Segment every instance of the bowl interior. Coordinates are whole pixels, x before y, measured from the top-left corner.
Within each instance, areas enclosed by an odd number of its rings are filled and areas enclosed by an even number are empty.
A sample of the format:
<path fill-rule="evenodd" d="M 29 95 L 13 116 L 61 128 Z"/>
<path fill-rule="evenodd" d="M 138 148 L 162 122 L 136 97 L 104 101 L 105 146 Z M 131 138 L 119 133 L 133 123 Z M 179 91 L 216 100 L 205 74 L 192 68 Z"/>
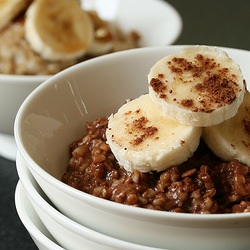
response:
<path fill-rule="evenodd" d="M 119 0 L 117 1 L 116 16 L 116 22 L 123 30 L 128 32 L 132 30 L 138 31 L 141 35 L 141 41 L 140 45 L 143 47 L 154 46 L 161 46 L 174 43 L 173 42 L 177 39 L 180 34 L 182 30 L 182 21 L 181 17 L 175 8 L 165 1 L 161 0 L 136 0 L 138 1 L 130 0 L 125 1 Z M 106 5 L 104 11 L 108 8 Z"/>
<path fill-rule="evenodd" d="M 16 139 L 19 149 L 24 151 L 24 153 L 50 174 L 59 179 L 66 167 L 69 156 L 68 147 L 71 142 L 84 134 L 84 122 L 93 120 L 98 117 L 108 115 L 113 112 L 129 98 L 134 98 L 142 94 L 147 92 L 147 74 L 152 64 L 164 54 L 168 53 L 175 48 L 170 49 L 163 48 L 164 52 L 161 50 L 155 50 L 159 53 L 147 53 L 152 50 L 141 49 L 117 53 L 93 59 L 72 67 L 54 76 L 40 86 L 28 97 L 19 110 L 16 120 Z"/>
<path fill-rule="evenodd" d="M 165 46 L 167 47 L 144 48 L 121 52 L 108 55 L 93 59 L 72 67 L 54 76 L 41 85 L 25 100 L 18 113 L 15 125 L 15 136 L 18 148 L 25 160 L 34 163 L 59 180 L 68 164 L 69 154 L 69 145 L 71 142 L 84 134 L 84 123 L 99 117 L 108 115 L 115 111 L 128 99 L 137 97 L 142 94 L 148 92 L 147 85 L 147 75 L 151 66 L 159 59 L 169 54 L 183 49 L 183 46 Z M 231 55 L 241 67 L 247 83 L 250 81 L 250 70 L 247 69 L 250 62 L 250 52 L 240 50 L 224 48 Z"/>

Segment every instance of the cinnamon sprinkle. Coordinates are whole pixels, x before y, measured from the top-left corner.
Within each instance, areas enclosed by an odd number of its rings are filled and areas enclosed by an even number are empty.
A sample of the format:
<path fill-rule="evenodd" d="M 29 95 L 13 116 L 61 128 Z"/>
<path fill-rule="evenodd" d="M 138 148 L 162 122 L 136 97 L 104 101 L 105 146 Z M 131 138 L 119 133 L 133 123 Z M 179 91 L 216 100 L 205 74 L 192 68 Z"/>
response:
<path fill-rule="evenodd" d="M 164 93 L 164 91 L 168 90 L 167 89 L 166 85 L 164 85 L 160 79 L 156 78 L 152 78 L 150 82 L 150 84 L 155 92 L 160 94 L 160 98 L 164 98 L 167 96 Z"/>
<path fill-rule="evenodd" d="M 200 98 L 199 102 L 201 106 L 196 112 L 199 111 L 209 113 L 214 111 L 214 103 L 218 107 L 224 106 L 233 102 L 236 98 L 238 89 L 234 88 L 238 85 L 235 81 L 236 76 L 233 74 L 229 75 L 229 69 L 221 66 L 221 64 L 216 62 L 214 58 L 209 58 L 204 56 L 198 53 L 195 57 L 193 62 L 181 57 L 174 57 L 170 62 L 169 60 L 167 64 L 169 68 L 174 74 L 178 75 L 179 79 L 181 80 L 184 73 L 190 73 L 192 77 L 201 79 L 201 82 L 195 85 L 193 89 L 194 91 L 199 92 Z M 179 101 L 179 104 L 187 108 L 193 108 L 195 100 L 188 99 L 184 99 Z M 163 89 L 155 88 L 156 93 Z"/>
<path fill-rule="evenodd" d="M 181 104 L 185 107 L 192 107 L 193 105 L 193 100 L 189 99 L 183 99 L 181 102 Z"/>
<path fill-rule="evenodd" d="M 135 146 L 141 144 L 146 138 L 154 136 L 157 132 L 158 131 L 157 127 L 149 126 L 147 126 L 147 125 L 149 121 L 146 117 L 143 116 L 138 119 L 135 119 L 132 124 L 132 126 L 128 129 L 130 129 L 129 133 L 134 133 L 135 137 L 131 142 L 130 140 L 130 144 Z M 156 139 L 159 139 L 159 137 L 156 137 Z"/>
<path fill-rule="evenodd" d="M 243 122 L 243 126 L 246 132 L 250 135 L 250 120 L 248 120 L 244 119 Z"/>

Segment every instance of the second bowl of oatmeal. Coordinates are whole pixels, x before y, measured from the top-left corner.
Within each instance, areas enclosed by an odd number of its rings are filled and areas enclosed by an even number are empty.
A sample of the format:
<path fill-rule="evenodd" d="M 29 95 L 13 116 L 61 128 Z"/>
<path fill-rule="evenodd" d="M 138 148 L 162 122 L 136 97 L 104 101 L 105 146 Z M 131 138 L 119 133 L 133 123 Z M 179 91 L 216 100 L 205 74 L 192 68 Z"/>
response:
<path fill-rule="evenodd" d="M 137 171 L 130 173 L 119 167 L 114 163 L 114 158 L 111 154 L 103 166 L 97 158 L 102 158 L 102 152 L 106 150 L 104 133 L 107 120 L 98 118 L 108 116 L 115 111 L 129 99 L 133 99 L 148 92 L 147 75 L 153 64 L 165 56 L 181 51 L 186 46 L 165 46 L 167 47 L 144 48 L 121 52 L 92 59 L 72 67 L 52 77 L 36 89 L 23 103 L 18 113 L 15 124 L 15 137 L 19 152 L 33 175 L 41 187 L 59 211 L 75 221 L 96 231 L 121 239 L 140 244 L 167 249 L 184 249 L 188 247 L 192 249 L 247 249 L 249 245 L 250 216 L 248 203 L 249 193 L 245 194 L 245 207 L 237 206 L 230 208 L 222 202 L 217 207 L 210 197 L 211 192 L 209 184 L 205 189 L 206 196 L 201 196 L 196 192 L 187 194 L 185 190 L 194 184 L 190 179 L 200 183 L 211 178 L 217 179 L 218 173 L 201 166 L 196 171 L 184 171 L 187 166 L 181 165 L 167 173 L 143 174 Z M 250 72 L 248 68 L 250 52 L 242 50 L 223 48 L 240 66 L 247 83 L 250 79 Z M 224 169 L 232 169 L 232 165 L 247 176 L 232 175 L 231 178 L 241 180 L 245 177 L 245 183 L 249 183 L 249 172 L 247 166 L 232 162 L 216 170 L 223 172 L 221 181 L 227 186 Z M 193 166 L 218 163 L 212 154 L 207 151 L 201 157 L 191 159 Z M 159 185 L 162 187 L 169 181 L 173 184 L 165 198 L 156 191 Z M 169 211 L 162 209 L 161 203 L 166 201 L 166 197 L 171 197 L 168 204 Z M 243 185 L 246 191 L 248 185 L 239 181 L 238 190 L 235 194 L 239 196 Z M 89 140 L 90 150 L 85 157 L 81 157 L 86 153 L 85 143 Z M 197 154 L 204 152 L 204 144 L 201 143 Z M 187 201 L 185 206 L 180 205 L 186 196 L 192 199 Z M 96 160 L 95 164 L 90 163 L 91 154 Z M 222 195 L 220 188 L 215 191 Z M 86 130 L 90 132 L 85 138 Z M 71 169 L 66 170 L 71 163 Z M 70 146 L 73 151 L 71 156 Z M 116 185 L 116 191 L 112 189 Z M 193 204 L 189 203 L 193 198 Z M 141 195 L 135 192 L 136 189 Z"/>

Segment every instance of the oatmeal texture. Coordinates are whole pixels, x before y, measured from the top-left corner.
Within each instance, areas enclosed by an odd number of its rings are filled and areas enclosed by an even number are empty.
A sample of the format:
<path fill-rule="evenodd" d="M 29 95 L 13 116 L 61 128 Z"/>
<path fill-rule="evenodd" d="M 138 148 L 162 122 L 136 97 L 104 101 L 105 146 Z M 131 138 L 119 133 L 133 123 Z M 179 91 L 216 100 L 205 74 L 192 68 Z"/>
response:
<path fill-rule="evenodd" d="M 76 60 L 64 61 L 53 62 L 42 59 L 39 55 L 34 52 L 26 40 L 24 36 L 24 22 L 23 18 L 12 22 L 2 30 L 0 30 L 0 62 L 1 60 L 0 69 L 0 73 L 7 74 L 32 75 L 50 75 L 58 72 L 76 63 Z"/>
<path fill-rule="evenodd" d="M 62 70 L 75 64 L 86 60 L 95 57 L 94 55 L 87 54 L 80 58 L 68 60 L 58 61 L 51 61 L 43 59 L 40 55 L 33 51 L 30 45 L 25 38 L 25 32 L 24 28 L 25 16 L 22 15 L 8 24 L 5 28 L 0 30 L 0 73 L 5 74 L 32 75 L 52 75 Z M 119 27 L 114 27 L 114 35 L 109 39 L 113 39 L 113 45 L 111 51 L 106 53 L 110 53 L 119 51 L 138 47 L 139 43 L 140 37 L 138 33 L 134 31 L 127 33 L 126 34 L 119 29 Z"/>
<path fill-rule="evenodd" d="M 92 195 L 123 204 L 150 209 L 176 212 L 206 214 L 223 213 L 235 213 L 250 212 L 250 169 L 236 160 L 229 162 L 223 162 L 213 155 L 213 154 L 202 141 L 194 156 L 180 166 L 174 166 L 162 172 L 142 173 L 138 171 L 128 172 L 121 166 L 119 166 L 110 149 L 106 142 L 106 138 L 105 134 L 108 122 L 107 116 L 85 124 L 86 134 L 81 138 L 73 142 L 70 146 L 70 150 L 71 156 L 68 168 L 62 177 L 62 181 L 75 188 Z"/>

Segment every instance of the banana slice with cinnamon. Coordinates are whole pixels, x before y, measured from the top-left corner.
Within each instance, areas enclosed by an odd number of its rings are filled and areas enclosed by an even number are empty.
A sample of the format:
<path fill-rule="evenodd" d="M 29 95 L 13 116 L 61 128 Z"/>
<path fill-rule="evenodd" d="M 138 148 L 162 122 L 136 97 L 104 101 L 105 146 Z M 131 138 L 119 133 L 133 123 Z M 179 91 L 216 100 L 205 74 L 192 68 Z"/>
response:
<path fill-rule="evenodd" d="M 45 59 L 54 61 L 61 60 L 74 59 L 84 55 L 93 41 L 93 25 L 88 13 L 86 13 L 76 1 L 68 0 L 62 0 L 58 1 L 50 0 L 37 0 L 32 3 L 27 12 L 25 24 L 25 37 L 33 49 Z"/>
<path fill-rule="evenodd" d="M 237 114 L 233 117 L 231 119 L 227 120 L 220 124 L 214 126 L 203 128 L 203 136 L 204 140 L 209 147 L 217 156 L 226 161 L 229 161 L 233 159 L 236 159 L 250 167 L 250 93 L 246 91 L 243 102 L 239 108 Z"/>
<path fill-rule="evenodd" d="M 172 120 L 165 117 L 157 108 L 152 101 L 148 94 L 139 97 L 123 105 L 116 114 L 110 116 L 108 126 L 106 133 L 107 141 L 113 153 L 121 166 L 130 171 L 138 170 L 142 172 L 161 171 L 166 169 L 171 166 L 180 164 L 192 156 L 199 144 L 201 133 L 201 128 L 182 125 Z"/>
<path fill-rule="evenodd" d="M 149 88 L 149 94 L 153 101 L 162 111 L 167 117 L 177 121 L 182 124 L 197 126 L 209 126 L 218 124 L 234 116 L 243 100 L 245 89 L 242 73 L 240 68 L 233 59 L 229 57 L 225 51 L 216 47 L 204 46 L 194 46 L 184 50 L 179 53 L 168 56 L 160 60 L 152 67 L 148 76 Z"/>

